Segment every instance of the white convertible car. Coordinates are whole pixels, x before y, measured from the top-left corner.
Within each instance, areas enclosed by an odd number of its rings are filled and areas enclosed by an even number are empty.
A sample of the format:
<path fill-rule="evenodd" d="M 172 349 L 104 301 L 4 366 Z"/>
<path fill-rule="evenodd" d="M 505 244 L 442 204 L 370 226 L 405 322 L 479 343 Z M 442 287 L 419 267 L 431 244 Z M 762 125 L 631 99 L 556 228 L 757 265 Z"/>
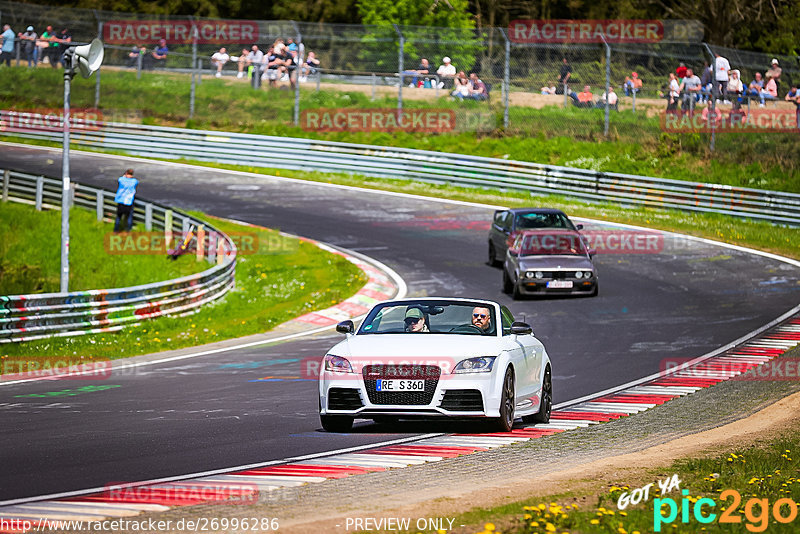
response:
<path fill-rule="evenodd" d="M 523 422 L 544 423 L 549 421 L 552 404 L 551 364 L 543 344 L 534 337 L 530 324 L 515 321 L 508 309 L 493 301 L 453 298 L 418 298 L 382 302 L 371 309 L 356 333 L 353 321 L 340 322 L 336 329 L 347 336 L 325 355 L 320 375 L 319 388 L 320 419 L 324 429 L 333 432 L 345 432 L 351 429 L 354 418 L 366 418 L 378 421 L 445 416 L 461 418 L 490 418 L 498 430 L 510 432 L 515 418 L 521 415 Z"/>

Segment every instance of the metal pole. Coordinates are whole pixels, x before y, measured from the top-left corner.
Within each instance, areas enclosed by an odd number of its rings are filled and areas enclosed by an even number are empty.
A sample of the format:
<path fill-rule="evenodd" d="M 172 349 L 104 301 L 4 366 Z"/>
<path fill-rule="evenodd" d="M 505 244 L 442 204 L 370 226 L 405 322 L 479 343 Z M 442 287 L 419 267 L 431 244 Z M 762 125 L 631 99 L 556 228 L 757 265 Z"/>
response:
<path fill-rule="evenodd" d="M 298 46 L 298 62 L 295 69 L 295 96 L 293 117 L 295 127 L 299 125 L 300 108 L 300 80 L 304 57 L 304 46 L 302 43 L 302 35 L 298 25 L 295 21 L 291 21 L 296 33 L 296 42 Z M 291 81 L 291 73 L 289 73 L 290 79 Z"/>
<path fill-rule="evenodd" d="M 94 109 L 99 109 L 100 101 L 101 84 L 100 73 L 100 68 L 96 72 L 95 96 L 94 103 Z M 97 38 L 102 40 L 103 32 L 103 22 L 98 20 L 98 33 Z M 95 14 L 95 17 L 99 19 L 97 16 L 96 10 L 93 10 Z"/>
<path fill-rule="evenodd" d="M 192 25 L 192 71 L 190 95 L 190 105 L 189 118 L 192 118 L 194 114 L 195 104 L 195 77 L 197 65 L 197 44 L 198 30 L 193 17 L 191 17 Z"/>
<path fill-rule="evenodd" d="M 610 104 L 609 106 L 610 83 L 610 65 L 611 51 L 610 47 L 604 38 L 603 41 L 605 46 L 606 56 L 606 88 L 605 92 L 606 96 L 605 101 L 604 133 L 604 136 L 608 136 L 609 128 L 609 112 Z"/>
<path fill-rule="evenodd" d="M 69 292 L 69 214 L 70 204 L 69 200 L 70 182 L 69 150 L 70 146 L 70 84 L 74 71 L 72 65 L 73 51 L 70 47 L 64 57 L 64 106 L 63 129 L 62 176 L 62 198 L 61 247 L 60 293 Z"/>
<path fill-rule="evenodd" d="M 505 59 L 504 72 L 503 89 L 504 87 L 503 98 L 504 114 L 503 121 L 504 129 L 508 129 L 509 121 L 509 102 L 510 80 L 510 41 L 504 29 L 499 30 L 505 41 Z"/>
<path fill-rule="evenodd" d="M 371 100 L 373 101 L 375 100 L 376 82 L 376 77 L 375 72 L 371 73 Z"/>
<path fill-rule="evenodd" d="M 708 44 L 704 42 L 703 45 L 710 57 L 710 65 L 712 69 L 712 81 L 711 104 L 712 117 L 710 147 L 709 147 L 712 152 L 715 150 L 716 124 L 716 101 L 719 95 L 718 90 L 719 90 L 715 75 L 715 56 Z"/>
<path fill-rule="evenodd" d="M 190 94 L 190 98 L 189 107 L 190 105 L 189 114 L 190 119 L 194 116 L 195 102 L 195 83 L 196 69 L 192 69 L 191 78 Z"/>
<path fill-rule="evenodd" d="M 402 112 L 403 106 L 402 93 L 404 82 L 403 72 L 404 70 L 404 49 L 405 39 L 397 24 L 393 24 L 394 27 L 399 37 L 398 64 L 398 73 L 399 77 L 398 92 L 398 104 L 397 108 L 399 113 Z"/>
<path fill-rule="evenodd" d="M 144 53 L 140 47 L 139 55 L 138 53 L 137 58 L 137 71 L 136 76 L 137 80 L 142 78 L 141 77 L 142 67 L 143 57 Z"/>
<path fill-rule="evenodd" d="M 636 109 L 636 94 L 637 92 L 635 88 L 632 88 L 632 111 L 635 115 Z"/>
<path fill-rule="evenodd" d="M 197 70 L 197 83 L 199 86 L 202 82 L 202 65 L 203 61 L 200 57 L 199 59 L 198 57 L 196 66 Z"/>

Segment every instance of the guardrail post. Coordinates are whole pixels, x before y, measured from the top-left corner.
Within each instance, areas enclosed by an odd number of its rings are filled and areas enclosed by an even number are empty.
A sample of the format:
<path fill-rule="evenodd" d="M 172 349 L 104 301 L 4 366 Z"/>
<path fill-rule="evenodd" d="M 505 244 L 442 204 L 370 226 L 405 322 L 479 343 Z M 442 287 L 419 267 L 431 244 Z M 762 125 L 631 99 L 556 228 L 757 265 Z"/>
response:
<path fill-rule="evenodd" d="M 184 236 L 188 233 L 191 225 L 190 225 L 189 221 L 186 217 L 182 217 L 182 232 Z"/>
<path fill-rule="evenodd" d="M 196 261 L 202 261 L 205 256 L 205 228 L 202 224 L 198 226 L 196 240 L 197 240 L 196 255 Z"/>
<path fill-rule="evenodd" d="M 42 211 L 43 182 L 43 177 L 39 176 L 36 180 L 36 188 L 35 203 L 35 207 L 36 211 Z"/>
<path fill-rule="evenodd" d="M 146 231 L 152 231 L 152 215 L 153 209 L 152 211 L 153 205 L 150 203 L 145 203 L 145 227 Z"/>
<path fill-rule="evenodd" d="M 164 215 L 164 231 L 165 243 L 168 249 L 172 241 L 173 233 L 173 214 L 172 210 L 166 209 Z"/>
<path fill-rule="evenodd" d="M 10 177 L 10 170 L 6 169 L 3 174 L 2 198 L 2 202 L 7 202 L 8 200 L 9 189 Z"/>
<path fill-rule="evenodd" d="M 98 189 L 96 193 L 96 216 L 98 222 L 102 222 L 104 218 L 104 192 L 102 189 Z"/>
<path fill-rule="evenodd" d="M 207 259 L 208 263 L 213 264 L 215 263 L 216 255 L 216 250 L 218 235 L 216 232 L 210 232 L 208 238 L 208 250 Z"/>

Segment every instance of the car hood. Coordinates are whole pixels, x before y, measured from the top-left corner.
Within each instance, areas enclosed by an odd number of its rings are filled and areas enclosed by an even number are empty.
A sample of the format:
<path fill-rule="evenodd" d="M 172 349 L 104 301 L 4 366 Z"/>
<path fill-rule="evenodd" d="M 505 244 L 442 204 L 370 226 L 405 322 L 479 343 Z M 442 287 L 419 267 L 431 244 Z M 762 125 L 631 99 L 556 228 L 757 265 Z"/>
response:
<path fill-rule="evenodd" d="M 492 336 L 420 333 L 422 334 L 373 334 L 350 336 L 331 349 L 328 353 L 346 358 L 350 361 L 354 371 L 359 373 L 363 365 L 376 364 L 395 364 L 438 365 L 451 368 L 464 358 L 483 356 L 497 356 L 499 352 L 499 338 Z"/>
<path fill-rule="evenodd" d="M 592 270 L 594 267 L 592 262 L 587 258 L 583 256 L 565 255 L 536 255 L 534 256 L 525 256 L 519 258 L 519 263 L 521 270 L 542 269 L 546 269 L 551 270 L 559 268 L 564 269 L 588 269 Z"/>

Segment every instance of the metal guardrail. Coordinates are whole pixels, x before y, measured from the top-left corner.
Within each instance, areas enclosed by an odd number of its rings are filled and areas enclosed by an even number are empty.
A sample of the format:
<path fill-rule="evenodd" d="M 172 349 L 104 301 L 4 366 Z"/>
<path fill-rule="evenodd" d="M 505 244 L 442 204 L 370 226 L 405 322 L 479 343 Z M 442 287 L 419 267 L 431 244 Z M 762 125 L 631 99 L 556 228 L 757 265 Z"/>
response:
<path fill-rule="evenodd" d="M 225 234 L 213 227 L 188 215 L 154 203 L 136 200 L 134 207 L 134 222 L 144 224 L 146 230 L 163 230 L 166 236 L 179 240 L 193 226 L 204 229 L 202 254 L 213 266 L 202 272 L 177 279 L 130 287 L 58 293 L 0 296 L 0 343 L 27 341 L 54 336 L 60 337 L 114 331 L 142 320 L 161 316 L 191 313 L 203 305 L 223 297 L 234 286 L 237 249 L 233 241 Z M 2 202 L 13 201 L 34 204 L 37 209 L 61 207 L 62 181 L 0 168 L 2 176 Z M 116 210 L 113 192 L 73 183 L 72 196 L 73 205 L 95 210 L 98 219 L 114 218 Z"/>
<path fill-rule="evenodd" d="M 222 163 L 308 171 L 355 173 L 368 176 L 415 180 L 464 186 L 519 190 L 545 194 L 558 194 L 582 199 L 701 212 L 719 213 L 800 227 L 800 194 L 605 172 L 486 157 L 452 154 L 430 151 L 315 140 L 117 123 L 87 123 L 73 129 L 72 140 L 75 145 L 88 148 L 121 151 L 136 155 L 169 159 L 190 159 Z M 60 129 L 36 119 L 34 115 L 0 110 L 0 134 L 61 142 Z"/>

